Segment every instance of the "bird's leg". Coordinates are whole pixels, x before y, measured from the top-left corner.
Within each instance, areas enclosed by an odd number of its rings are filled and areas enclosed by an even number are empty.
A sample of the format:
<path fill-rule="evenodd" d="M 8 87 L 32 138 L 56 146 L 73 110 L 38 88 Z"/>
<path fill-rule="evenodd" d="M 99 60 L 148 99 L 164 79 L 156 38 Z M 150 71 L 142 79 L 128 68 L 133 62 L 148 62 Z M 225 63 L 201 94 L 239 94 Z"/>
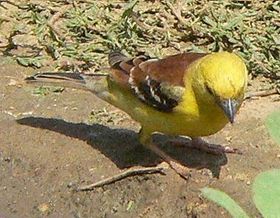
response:
<path fill-rule="evenodd" d="M 214 144 L 211 144 L 207 142 L 199 137 L 194 137 L 193 139 L 192 137 L 191 145 L 192 147 L 206 152 L 215 154 L 230 153 L 241 154 L 243 153 L 239 150 L 238 149 L 227 146 L 223 146 Z"/>
<path fill-rule="evenodd" d="M 155 144 L 152 142 L 152 138 L 150 134 L 144 134 L 144 132 L 141 128 L 140 134 L 139 132 L 140 141 L 145 147 L 152 151 L 161 158 L 178 174 L 185 179 L 189 179 L 188 178 L 190 174 L 190 170 L 188 167 L 184 166 L 170 156 L 162 150 Z"/>

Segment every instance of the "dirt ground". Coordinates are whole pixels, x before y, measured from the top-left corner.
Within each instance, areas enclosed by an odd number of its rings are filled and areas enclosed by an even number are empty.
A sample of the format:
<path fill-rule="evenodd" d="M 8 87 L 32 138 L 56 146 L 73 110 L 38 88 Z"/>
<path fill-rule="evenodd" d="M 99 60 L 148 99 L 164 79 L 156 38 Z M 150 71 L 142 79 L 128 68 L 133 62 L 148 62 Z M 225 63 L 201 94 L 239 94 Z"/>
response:
<path fill-rule="evenodd" d="M 228 144 L 242 150 L 244 155 L 224 155 L 220 156 L 208 154 L 184 147 L 170 147 L 164 142 L 162 146 L 183 163 L 192 168 L 191 178 L 187 181 L 183 180 L 170 169 L 166 169 L 166 175 L 157 174 L 131 177 L 107 186 L 86 192 L 77 192 L 72 189 L 77 185 L 88 184 L 113 175 L 130 167 L 155 166 L 161 162 L 159 158 L 141 146 L 137 141 L 137 132 L 140 127 L 122 112 L 108 105 L 89 93 L 75 90 L 67 89 L 60 93 L 51 92 L 44 95 L 34 95 L 34 87 L 29 87 L 22 83 L 23 78 L 33 73 L 35 70 L 21 67 L 8 58 L 0 57 L 0 99 L 1 103 L 0 124 L 0 172 L 0 218 L 25 217 L 159 217 L 231 217 L 225 210 L 208 201 L 201 196 L 200 188 L 207 186 L 220 189 L 227 193 L 234 199 L 249 213 L 256 217 L 260 217 L 252 202 L 251 185 L 254 178 L 260 172 L 273 168 L 280 168 L 280 149 L 270 138 L 264 126 L 264 119 L 271 112 L 280 106 L 279 97 L 275 96 L 246 101 L 241 110 L 234 125 L 229 125 L 216 135 L 207 138 L 209 141 L 224 145 Z"/>

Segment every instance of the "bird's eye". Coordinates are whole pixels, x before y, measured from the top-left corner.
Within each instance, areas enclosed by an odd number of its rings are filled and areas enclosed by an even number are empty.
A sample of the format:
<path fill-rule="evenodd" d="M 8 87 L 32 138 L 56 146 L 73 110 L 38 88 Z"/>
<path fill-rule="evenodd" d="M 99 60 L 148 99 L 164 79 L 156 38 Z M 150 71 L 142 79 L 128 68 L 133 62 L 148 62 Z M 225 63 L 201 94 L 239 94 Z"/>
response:
<path fill-rule="evenodd" d="M 206 90 L 210 93 L 208 94 L 214 95 L 213 91 L 206 85 Z"/>

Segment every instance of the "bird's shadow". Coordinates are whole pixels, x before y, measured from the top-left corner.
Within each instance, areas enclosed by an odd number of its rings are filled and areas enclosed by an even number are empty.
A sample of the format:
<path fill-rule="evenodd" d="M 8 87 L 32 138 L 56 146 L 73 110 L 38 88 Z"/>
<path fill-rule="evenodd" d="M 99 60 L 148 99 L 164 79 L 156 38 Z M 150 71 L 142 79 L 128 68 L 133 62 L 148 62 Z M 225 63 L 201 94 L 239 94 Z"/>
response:
<path fill-rule="evenodd" d="M 25 117 L 27 118 L 18 119 L 17 123 L 24 125 L 42 129 L 45 129 L 60 133 L 64 135 L 82 140 L 86 142 L 93 148 L 98 150 L 117 165 L 118 168 L 122 169 L 134 166 L 154 166 L 160 163 L 162 160 L 157 156 L 140 144 L 138 140 L 138 134 L 131 130 L 110 128 L 103 125 L 96 124 L 90 125 L 83 123 L 74 123 L 65 121 L 61 119 L 36 117 Z M 205 168 L 210 169 L 214 177 L 219 177 L 221 167 L 227 163 L 227 158 L 225 154 L 218 155 L 214 155 L 186 147 L 182 146 L 176 147 L 169 145 L 166 142 L 167 137 L 162 135 L 156 135 L 153 140 L 162 147 L 161 148 L 171 155 L 175 159 L 184 165 L 190 168 L 200 169 Z M 186 143 L 190 143 L 187 140 Z"/>

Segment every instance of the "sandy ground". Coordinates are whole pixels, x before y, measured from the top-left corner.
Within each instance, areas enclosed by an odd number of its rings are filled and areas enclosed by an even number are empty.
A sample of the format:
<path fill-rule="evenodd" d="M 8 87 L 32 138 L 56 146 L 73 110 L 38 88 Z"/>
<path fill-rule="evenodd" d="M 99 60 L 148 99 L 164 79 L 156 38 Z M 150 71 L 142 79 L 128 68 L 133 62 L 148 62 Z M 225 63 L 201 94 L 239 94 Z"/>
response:
<path fill-rule="evenodd" d="M 280 107 L 280 102 L 275 100 L 275 96 L 254 100 L 246 101 L 241 110 L 234 125 L 229 125 L 219 133 L 206 139 L 217 144 L 233 146 L 242 150 L 244 155 L 212 155 L 184 147 L 171 147 L 166 143 L 162 143 L 164 149 L 171 153 L 173 157 L 192 168 L 190 181 L 185 181 L 168 168 L 165 175 L 157 174 L 131 177 L 107 186 L 86 192 L 75 192 L 72 187 L 91 183 L 116 174 L 130 167 L 155 166 L 162 162 L 159 158 L 141 146 L 137 141 L 137 132 L 140 127 L 122 112 L 110 106 L 98 99 L 93 95 L 82 91 L 67 89 L 60 93 L 51 92 L 45 95 L 34 95 L 34 87 L 27 86 L 21 82 L 25 76 L 32 74 L 34 70 L 21 67 L 9 59 L 1 57 L 0 62 L 0 108 L 0 140 L 0 218 L 26 217 L 163 217 L 231 217 L 225 210 L 208 201 L 201 196 L 200 188 L 207 186 L 221 189 L 227 193 L 233 198 L 249 213 L 256 217 L 260 217 L 252 202 L 251 193 L 251 185 L 255 176 L 262 171 L 280 167 L 280 149 L 270 138 L 264 126 L 264 119 L 271 112 Z M 160 136 L 158 140 L 164 141 Z"/>

